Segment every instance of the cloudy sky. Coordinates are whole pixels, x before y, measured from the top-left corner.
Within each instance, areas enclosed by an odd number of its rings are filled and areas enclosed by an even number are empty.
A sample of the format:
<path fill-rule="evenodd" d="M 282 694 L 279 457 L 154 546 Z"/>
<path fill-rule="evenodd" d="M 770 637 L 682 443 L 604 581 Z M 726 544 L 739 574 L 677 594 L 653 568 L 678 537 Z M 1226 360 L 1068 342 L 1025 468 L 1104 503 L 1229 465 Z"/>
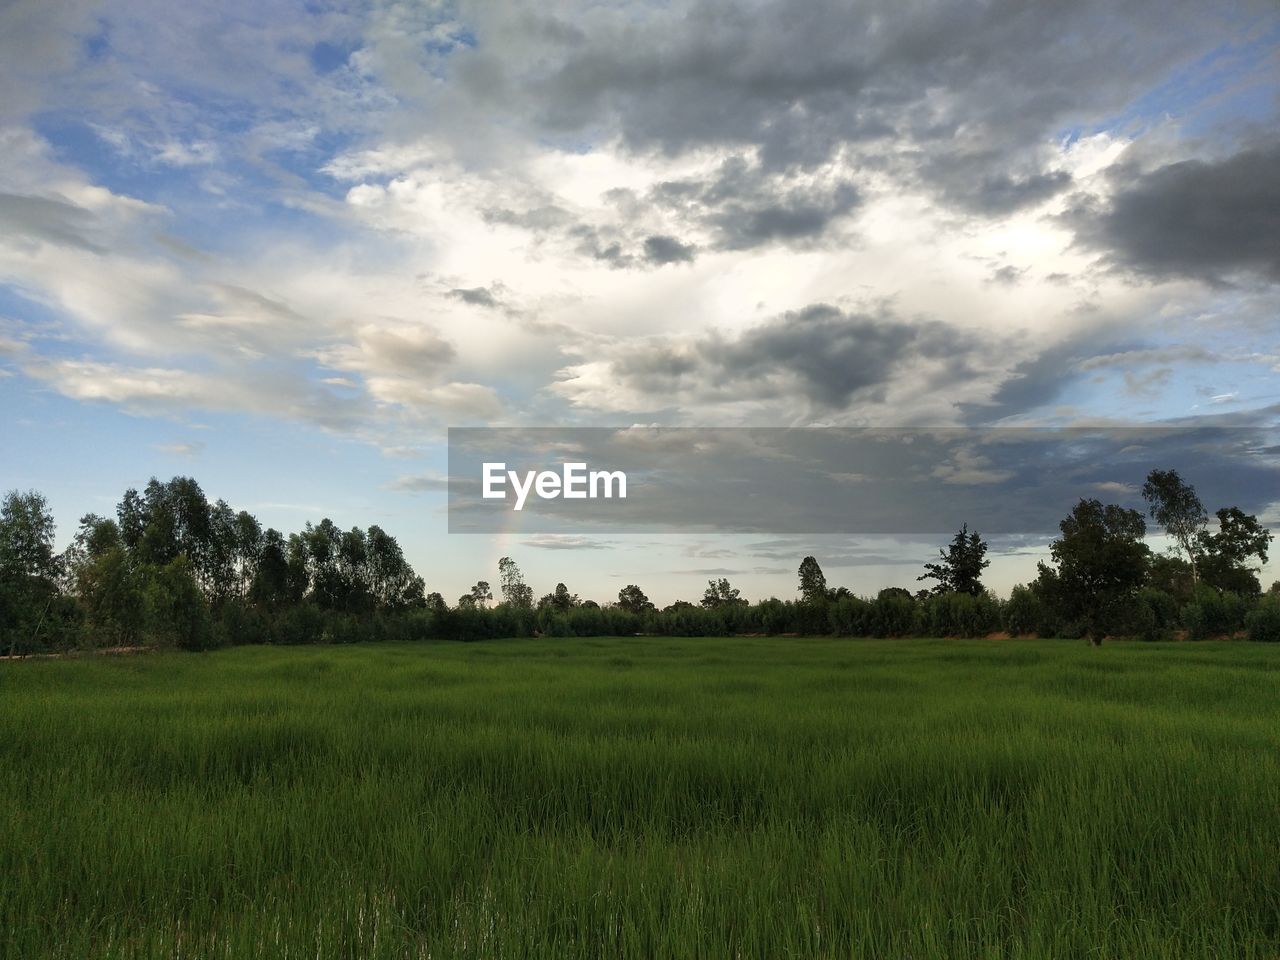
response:
<path fill-rule="evenodd" d="M 751 595 L 791 595 L 799 557 L 815 551 L 832 580 L 864 591 L 915 577 L 893 545 L 861 539 L 663 538 L 447 535 L 444 429 L 456 425 L 975 426 L 1154 422 L 1275 425 L 1280 400 L 1280 14 L 1273 2 L 782 2 L 287 3 L 7 0 L 0 20 L 0 487 L 38 488 L 51 499 L 64 543 L 82 512 L 110 512 L 124 488 L 180 473 L 285 531 L 327 515 L 343 526 L 379 523 L 398 536 L 431 588 L 453 598 L 511 553 L 540 593 L 558 581 L 603 600 L 634 579 L 659 601 L 696 596 L 706 576 L 730 575 Z M 992 567 L 998 588 L 1035 573 L 1025 545 L 1013 546 Z M 1173 465 L 1195 482 L 1197 463 Z"/>

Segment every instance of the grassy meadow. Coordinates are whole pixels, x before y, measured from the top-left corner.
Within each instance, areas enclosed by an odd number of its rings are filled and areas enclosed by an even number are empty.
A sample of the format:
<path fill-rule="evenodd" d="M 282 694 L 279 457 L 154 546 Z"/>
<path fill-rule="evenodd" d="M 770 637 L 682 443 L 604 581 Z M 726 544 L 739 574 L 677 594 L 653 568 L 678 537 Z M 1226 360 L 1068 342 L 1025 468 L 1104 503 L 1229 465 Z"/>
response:
<path fill-rule="evenodd" d="M 1057 641 L 628 638 L 267 649 L 0 662 L 0 956 L 7 958 L 708 958 L 1268 958 L 1280 957 L 1280 649 L 1247 643 L 1109 644 Z"/>

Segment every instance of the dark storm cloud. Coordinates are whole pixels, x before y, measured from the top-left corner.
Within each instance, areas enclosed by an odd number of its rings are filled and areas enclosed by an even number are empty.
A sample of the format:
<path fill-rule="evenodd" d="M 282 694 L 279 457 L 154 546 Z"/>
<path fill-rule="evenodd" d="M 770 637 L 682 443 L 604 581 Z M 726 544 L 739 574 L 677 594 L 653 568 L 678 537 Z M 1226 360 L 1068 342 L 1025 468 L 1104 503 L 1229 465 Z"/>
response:
<path fill-rule="evenodd" d="M 1117 174 L 1120 182 L 1109 204 L 1101 210 L 1079 207 L 1068 215 L 1083 243 L 1105 250 L 1113 265 L 1155 277 L 1188 276 L 1217 284 L 1243 273 L 1280 282 L 1280 143 L 1251 147 L 1221 161 L 1188 160 L 1163 166 L 1144 174 L 1128 171 Z"/>
<path fill-rule="evenodd" d="M 919 153 L 917 177 L 927 186 L 932 186 L 947 203 L 964 211 L 987 217 L 1001 217 L 1043 202 L 1066 190 L 1072 183 L 1071 174 L 1060 170 L 1045 171 L 1038 169 L 1038 159 L 1033 153 L 1026 157 L 991 149 L 984 144 L 969 146 L 961 140 L 955 143 L 922 149 Z"/>
<path fill-rule="evenodd" d="M 572 215 L 556 207 L 543 207 L 526 214 L 494 209 L 484 213 L 489 222 L 519 226 L 541 236 L 561 236 L 581 255 L 618 269 L 645 269 L 696 260 L 699 245 L 668 232 L 652 232 L 638 224 L 661 222 L 709 236 L 709 249 L 741 251 L 775 244 L 806 249 L 820 243 L 834 222 L 856 210 L 862 199 L 857 187 L 846 177 L 798 178 L 765 170 L 759 163 L 737 156 L 727 159 L 709 176 L 660 182 L 643 194 L 622 187 L 605 191 L 602 198 L 615 214 L 611 223 L 575 221 Z"/>
<path fill-rule="evenodd" d="M 1035 153 L 1066 126 L 1115 116 L 1175 71 L 1275 13 L 1264 3 L 1199 4 L 1190 0 L 1029 4 L 1008 0 L 979 4 L 936 2 L 906 5 L 887 0 L 851 5 L 839 0 L 740 4 L 721 0 L 694 0 L 645 8 L 592 4 L 555 16 L 477 7 L 477 46 L 456 55 L 456 66 L 482 64 L 487 81 L 468 90 L 485 110 L 507 110 L 553 141 L 616 133 L 630 150 L 678 155 L 708 147 L 751 152 L 769 172 L 812 170 L 851 148 L 856 166 L 884 161 L 912 168 L 944 196 L 970 210 L 999 214 L 1045 198 L 1067 185 L 1067 174 L 1039 168 Z M 888 159 L 881 147 L 890 143 L 915 146 Z"/>
<path fill-rule="evenodd" d="M 646 238 L 644 242 L 644 256 L 647 262 L 658 265 L 672 263 L 691 262 L 695 259 L 696 249 L 694 245 L 683 243 L 674 237 L 663 235 L 653 235 Z"/>
<path fill-rule="evenodd" d="M 960 194 L 978 212 L 990 215 L 998 215 L 1012 212 L 1024 206 L 1039 203 L 1050 198 L 1068 187 L 1073 179 L 1064 170 L 1045 173 L 1039 173 L 1016 179 L 1003 173 L 985 176 L 972 194 Z M 953 195 L 959 192 L 954 189 L 948 192 Z"/>
<path fill-rule="evenodd" d="M 660 397 L 688 391 L 703 400 L 761 399 L 781 395 L 800 395 L 824 409 L 842 409 L 857 400 L 878 398 L 907 363 L 920 359 L 943 361 L 949 375 L 958 377 L 970 372 L 966 364 L 983 350 L 982 344 L 971 335 L 942 323 L 904 320 L 890 314 L 874 315 L 849 313 L 824 303 L 786 313 L 731 338 L 713 332 L 691 343 L 642 342 L 632 343 L 610 361 L 616 380 L 631 389 Z"/>
<path fill-rule="evenodd" d="M 659 207 L 678 214 L 713 233 L 717 248 L 732 250 L 751 249 L 771 243 L 802 244 L 820 238 L 834 220 L 853 211 L 860 202 L 860 195 L 853 182 L 845 178 L 832 183 L 797 185 L 794 178 L 776 175 L 740 157 L 734 157 L 724 162 L 714 176 L 703 180 L 691 179 L 661 182 L 649 192 L 649 200 Z"/>
<path fill-rule="evenodd" d="M 1027 271 L 1027 268 L 1020 268 L 1006 264 L 994 270 L 987 279 L 988 283 L 1009 287 L 1016 286 Z"/>
<path fill-rule="evenodd" d="M 465 303 L 472 305 L 493 308 L 500 306 L 500 302 L 490 289 L 485 287 L 476 287 L 474 288 L 455 288 L 450 291 L 449 295 Z"/>
<path fill-rule="evenodd" d="M 697 252 L 696 246 L 666 234 L 651 234 L 640 239 L 624 235 L 621 230 L 614 228 L 603 228 L 582 224 L 571 228 L 567 233 L 568 237 L 576 241 L 577 252 L 616 269 L 660 267 L 667 264 L 693 262 Z"/>
<path fill-rule="evenodd" d="M 518 227 L 537 232 L 552 231 L 572 223 L 572 217 L 567 211 L 553 204 L 545 204 L 524 210 L 518 210 L 502 207 L 488 208 L 480 212 L 485 223 Z"/>
<path fill-rule="evenodd" d="M 618 237 L 618 231 L 611 229 L 603 229 L 581 223 L 566 231 L 570 238 L 576 241 L 576 248 L 578 253 L 604 263 L 611 267 L 620 269 L 636 266 L 638 258 L 624 247 L 624 238 Z"/>
<path fill-rule="evenodd" d="M 989 403 L 960 405 L 968 423 L 992 423 L 1041 407 L 1058 399 L 1068 386 L 1081 379 L 1080 362 L 1102 351 L 1112 353 L 1114 349 L 1098 342 L 1096 335 L 1088 334 L 1066 340 L 1043 350 L 1037 355 L 1015 365 L 1005 380 L 993 394 Z"/>

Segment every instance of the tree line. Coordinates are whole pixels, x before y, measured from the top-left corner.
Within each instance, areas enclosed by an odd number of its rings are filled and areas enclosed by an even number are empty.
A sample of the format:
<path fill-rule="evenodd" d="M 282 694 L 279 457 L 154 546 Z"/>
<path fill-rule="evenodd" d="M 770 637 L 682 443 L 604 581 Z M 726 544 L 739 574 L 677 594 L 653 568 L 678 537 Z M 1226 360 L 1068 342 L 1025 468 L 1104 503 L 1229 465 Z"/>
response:
<path fill-rule="evenodd" d="M 184 476 L 126 491 L 113 516 L 85 515 L 68 549 L 55 552 L 53 518 L 42 494 L 9 492 L 0 505 L 0 651 L 11 655 L 80 647 L 151 646 L 198 650 L 240 643 L 297 643 L 432 639 L 471 640 L 503 636 L 826 634 L 853 636 L 985 636 L 995 632 L 1100 641 L 1107 636 L 1197 639 L 1243 633 L 1255 640 L 1280 641 L 1280 583 L 1263 595 L 1257 572 L 1266 561 L 1272 536 L 1256 517 L 1230 506 L 1209 515 L 1192 487 L 1173 470 L 1153 470 L 1142 490 L 1149 516 L 1175 545 L 1168 553 L 1154 553 L 1146 542 L 1147 516 L 1137 510 L 1082 498 L 1064 520 L 1034 580 L 997 599 L 982 584 L 989 545 L 965 524 L 917 579 L 925 588 L 890 587 L 869 598 L 829 585 L 816 557 L 805 557 L 798 568 L 797 598 L 750 602 L 725 578 L 710 580 L 700 600 L 657 608 L 638 585 L 628 584 L 607 604 L 579 598 L 563 583 L 537 600 L 512 557 L 498 561 L 498 598 L 483 579 L 453 603 L 424 587 L 395 538 L 377 526 L 343 530 L 327 518 L 287 536 L 220 500 L 211 503 L 195 480 Z"/>

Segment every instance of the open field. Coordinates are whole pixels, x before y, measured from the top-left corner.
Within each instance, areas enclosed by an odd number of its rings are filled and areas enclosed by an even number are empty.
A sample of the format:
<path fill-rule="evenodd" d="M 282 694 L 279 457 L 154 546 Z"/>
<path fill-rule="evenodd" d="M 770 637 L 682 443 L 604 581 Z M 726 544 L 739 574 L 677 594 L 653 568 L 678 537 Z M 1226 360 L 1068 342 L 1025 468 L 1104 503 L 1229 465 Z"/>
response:
<path fill-rule="evenodd" d="M 1096 650 L 1066 641 L 892 641 L 641 638 L 313 648 L 240 648 L 207 655 L 162 654 L 0 664 L 0 954 L 6 958 L 195 957 L 518 957 L 1269 958 L 1280 956 L 1280 648 L 1242 644 L 1111 644 Z"/>

